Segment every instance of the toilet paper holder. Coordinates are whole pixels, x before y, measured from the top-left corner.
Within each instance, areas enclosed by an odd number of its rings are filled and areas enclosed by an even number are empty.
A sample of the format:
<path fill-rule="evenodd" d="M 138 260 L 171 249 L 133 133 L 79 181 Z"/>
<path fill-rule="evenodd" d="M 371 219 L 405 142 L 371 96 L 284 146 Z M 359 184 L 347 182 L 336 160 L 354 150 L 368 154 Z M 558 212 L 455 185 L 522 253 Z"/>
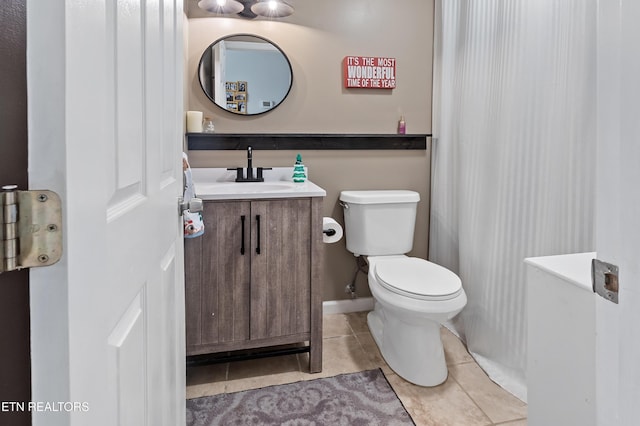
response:
<path fill-rule="evenodd" d="M 338 222 L 333 219 L 329 217 L 323 217 L 322 224 L 323 235 L 322 236 L 323 243 L 335 243 L 341 240 L 343 235 L 343 231 L 341 226 Z"/>

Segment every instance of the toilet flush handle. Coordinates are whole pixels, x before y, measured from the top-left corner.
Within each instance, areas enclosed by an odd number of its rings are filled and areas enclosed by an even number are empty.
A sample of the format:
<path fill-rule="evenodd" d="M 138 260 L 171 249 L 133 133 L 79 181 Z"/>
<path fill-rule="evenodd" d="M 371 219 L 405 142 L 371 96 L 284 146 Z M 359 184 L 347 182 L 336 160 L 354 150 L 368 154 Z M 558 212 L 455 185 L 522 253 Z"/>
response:
<path fill-rule="evenodd" d="M 339 201 L 339 205 L 345 209 L 349 209 L 349 205 L 346 203 L 342 201 Z"/>

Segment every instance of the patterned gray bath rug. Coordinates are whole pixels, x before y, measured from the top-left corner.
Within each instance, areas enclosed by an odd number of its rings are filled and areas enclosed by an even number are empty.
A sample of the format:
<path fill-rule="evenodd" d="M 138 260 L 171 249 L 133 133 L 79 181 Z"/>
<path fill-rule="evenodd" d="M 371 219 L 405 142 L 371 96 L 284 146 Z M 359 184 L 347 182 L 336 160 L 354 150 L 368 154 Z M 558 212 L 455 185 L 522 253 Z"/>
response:
<path fill-rule="evenodd" d="M 386 426 L 415 425 L 380 369 L 340 375 L 334 377 L 310 380 L 233 393 L 191 399 L 186 401 L 187 426 L 227 426 L 231 425 L 244 426 L 248 425 L 263 426 Z"/>

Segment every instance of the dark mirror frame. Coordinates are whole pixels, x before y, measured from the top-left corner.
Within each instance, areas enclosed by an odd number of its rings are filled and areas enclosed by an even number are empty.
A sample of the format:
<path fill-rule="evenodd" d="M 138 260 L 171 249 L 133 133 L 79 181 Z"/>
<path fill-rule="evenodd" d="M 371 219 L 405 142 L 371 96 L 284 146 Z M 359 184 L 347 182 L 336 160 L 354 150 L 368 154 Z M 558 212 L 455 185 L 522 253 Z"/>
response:
<path fill-rule="evenodd" d="M 264 114 L 273 110 L 279 106 L 286 99 L 290 92 L 293 85 L 293 72 L 291 64 L 288 57 L 280 47 L 271 41 L 263 37 L 254 34 L 244 33 L 238 33 L 225 36 L 218 39 L 209 45 L 207 47 L 203 53 L 198 64 L 197 72 L 200 85 L 203 92 L 212 103 L 221 109 L 232 114 L 242 116 L 254 116 Z M 271 107 L 263 111 L 252 113 L 243 113 L 230 110 L 216 103 L 215 99 L 206 89 L 203 83 L 202 78 L 203 73 L 201 71 L 206 57 L 210 61 L 211 55 L 212 47 L 222 41 L 238 37 L 252 37 L 262 40 L 275 48 L 281 53 L 287 64 L 289 69 L 289 86 L 286 92 L 281 99 L 277 100 L 277 103 Z"/>

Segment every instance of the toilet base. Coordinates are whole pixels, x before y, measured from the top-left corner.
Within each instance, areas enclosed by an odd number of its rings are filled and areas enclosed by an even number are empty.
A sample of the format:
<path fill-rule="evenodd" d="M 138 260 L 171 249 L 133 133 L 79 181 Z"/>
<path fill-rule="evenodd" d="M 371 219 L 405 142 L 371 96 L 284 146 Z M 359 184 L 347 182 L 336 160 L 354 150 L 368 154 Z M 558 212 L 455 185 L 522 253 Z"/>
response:
<path fill-rule="evenodd" d="M 383 357 L 391 369 L 404 379 L 419 386 L 432 387 L 443 383 L 447 378 L 448 374 L 440 332 L 440 323 L 428 319 L 422 318 L 414 324 L 405 321 L 393 312 L 385 309 L 376 301 L 374 310 L 368 314 L 367 320 L 370 331 Z"/>

